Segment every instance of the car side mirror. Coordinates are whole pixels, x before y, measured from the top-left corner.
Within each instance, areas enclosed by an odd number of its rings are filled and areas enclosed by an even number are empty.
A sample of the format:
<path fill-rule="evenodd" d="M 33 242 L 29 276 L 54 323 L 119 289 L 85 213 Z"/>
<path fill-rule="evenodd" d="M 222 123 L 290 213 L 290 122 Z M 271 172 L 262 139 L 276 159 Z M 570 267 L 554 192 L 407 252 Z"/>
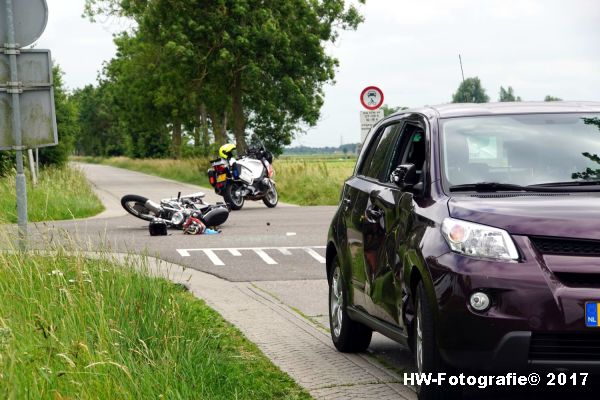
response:
<path fill-rule="evenodd" d="M 390 181 L 400 188 L 402 190 L 409 190 L 413 188 L 417 183 L 418 179 L 416 167 L 414 164 L 403 164 L 396 167 L 390 176 Z"/>

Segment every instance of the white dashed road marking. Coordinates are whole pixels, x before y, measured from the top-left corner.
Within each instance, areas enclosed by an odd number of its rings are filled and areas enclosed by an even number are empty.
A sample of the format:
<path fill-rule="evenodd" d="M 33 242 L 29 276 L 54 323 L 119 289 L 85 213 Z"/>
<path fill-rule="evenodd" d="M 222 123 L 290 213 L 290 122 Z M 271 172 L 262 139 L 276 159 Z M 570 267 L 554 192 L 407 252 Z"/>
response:
<path fill-rule="evenodd" d="M 242 256 L 242 251 L 248 251 L 253 252 L 268 265 L 276 265 L 279 263 L 269 255 L 266 251 L 271 250 L 277 251 L 284 256 L 293 256 L 292 250 L 301 250 L 305 252 L 318 262 L 322 264 L 326 262 L 325 258 L 318 253 L 315 249 L 325 249 L 325 246 L 309 246 L 305 247 L 277 247 L 243 248 L 221 248 L 199 249 L 177 249 L 177 251 L 181 257 L 190 257 L 192 252 L 203 252 L 215 266 L 224 266 L 225 264 L 217 254 L 219 252 L 227 252 L 231 255 L 237 257 Z"/>
<path fill-rule="evenodd" d="M 202 250 L 213 263 L 215 265 L 221 266 L 225 265 L 221 259 L 216 255 L 214 251 L 209 249 Z"/>
<path fill-rule="evenodd" d="M 275 265 L 278 263 L 270 257 L 264 250 L 260 249 L 255 249 L 254 252 L 267 264 L 271 265 Z"/>
<path fill-rule="evenodd" d="M 314 250 L 311 248 L 305 248 L 304 250 L 315 259 L 319 262 L 325 265 L 326 259 L 319 254 Z"/>

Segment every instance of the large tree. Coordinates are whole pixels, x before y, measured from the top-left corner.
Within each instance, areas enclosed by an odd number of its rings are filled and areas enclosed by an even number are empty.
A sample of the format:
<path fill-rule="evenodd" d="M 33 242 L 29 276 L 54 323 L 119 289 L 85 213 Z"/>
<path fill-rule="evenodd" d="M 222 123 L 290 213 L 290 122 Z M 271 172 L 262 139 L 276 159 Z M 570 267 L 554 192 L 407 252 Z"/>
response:
<path fill-rule="evenodd" d="M 485 103 L 489 101 L 489 97 L 482 86 L 479 77 L 472 77 L 464 80 L 459 86 L 457 90 L 453 95 L 452 100 L 453 103 Z"/>
<path fill-rule="evenodd" d="M 338 29 L 354 29 L 362 20 L 355 7 L 346 5 L 344 0 L 210 0 L 201 2 L 197 0 L 86 0 L 87 12 L 91 17 L 100 13 L 116 14 L 133 18 L 137 23 L 136 35 L 143 41 L 170 52 L 172 78 L 165 80 L 173 86 L 176 97 L 181 98 L 182 80 L 194 101 L 187 102 L 194 105 L 200 122 L 206 125 L 210 119 L 215 139 L 224 139 L 223 128 L 230 124 L 240 150 L 244 151 L 246 135 L 251 132 L 264 139 L 272 150 L 279 152 L 302 127 L 316 125 L 324 98 L 322 87 L 327 82 L 332 82 L 337 60 L 326 53 L 324 45 L 337 39 Z M 167 98 L 165 104 L 173 102 Z M 170 72 L 164 71 L 163 78 Z"/>

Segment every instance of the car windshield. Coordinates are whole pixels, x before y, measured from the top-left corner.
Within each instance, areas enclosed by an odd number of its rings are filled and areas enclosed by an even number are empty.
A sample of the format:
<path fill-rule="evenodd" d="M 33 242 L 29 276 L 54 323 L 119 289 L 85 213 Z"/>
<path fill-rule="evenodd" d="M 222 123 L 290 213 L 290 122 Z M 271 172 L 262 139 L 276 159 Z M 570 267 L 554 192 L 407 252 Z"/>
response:
<path fill-rule="evenodd" d="M 465 185 L 486 182 L 493 182 L 527 186 L 553 183 L 565 185 L 600 180 L 600 114 L 531 114 L 527 115 L 487 116 L 455 118 L 441 120 L 443 167 L 443 175 L 448 186 Z"/>

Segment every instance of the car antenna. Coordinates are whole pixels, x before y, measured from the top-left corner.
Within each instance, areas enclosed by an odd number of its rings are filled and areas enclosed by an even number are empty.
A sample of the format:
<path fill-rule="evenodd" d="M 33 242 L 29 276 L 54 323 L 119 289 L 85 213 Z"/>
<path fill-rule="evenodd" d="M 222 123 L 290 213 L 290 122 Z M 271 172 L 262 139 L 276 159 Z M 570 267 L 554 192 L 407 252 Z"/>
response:
<path fill-rule="evenodd" d="M 462 78 L 463 84 L 465 80 L 464 75 L 462 60 L 460 53 L 458 56 L 459 56 L 459 61 L 461 70 Z"/>

